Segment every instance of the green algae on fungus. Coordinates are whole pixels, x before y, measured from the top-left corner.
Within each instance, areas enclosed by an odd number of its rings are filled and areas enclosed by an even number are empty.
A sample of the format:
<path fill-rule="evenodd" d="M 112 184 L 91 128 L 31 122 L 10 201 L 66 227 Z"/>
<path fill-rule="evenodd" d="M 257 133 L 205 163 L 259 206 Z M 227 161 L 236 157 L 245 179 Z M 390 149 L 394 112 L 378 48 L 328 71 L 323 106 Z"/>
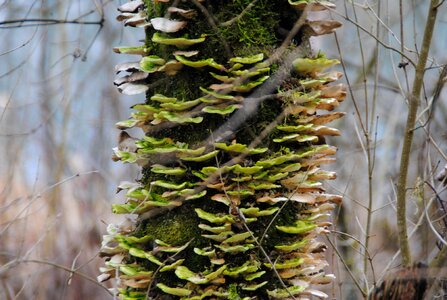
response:
<path fill-rule="evenodd" d="M 271 266 L 273 265 L 269 263 L 265 263 L 264 265 L 270 268 L 274 268 L 273 267 L 274 266 L 276 269 L 287 269 L 294 268 L 300 265 L 302 265 L 305 260 L 302 258 L 298 257 L 298 258 L 289 259 L 289 260 L 278 261 L 273 264 L 275 265 Z"/>
<path fill-rule="evenodd" d="M 175 175 L 173 176 L 181 175 L 185 174 L 187 170 L 179 167 L 167 167 L 162 165 L 156 164 L 151 166 L 151 171 L 155 173 L 169 175 Z"/>
<path fill-rule="evenodd" d="M 115 124 L 117 129 L 123 130 L 132 128 L 133 127 L 137 126 L 140 122 L 140 120 L 132 119 L 128 119 L 130 120 L 126 120 L 118 122 Z"/>
<path fill-rule="evenodd" d="M 195 100 L 179 102 L 176 102 L 162 103 L 160 106 L 165 109 L 175 111 L 181 111 L 190 109 L 195 106 L 201 102 L 199 98 Z"/>
<path fill-rule="evenodd" d="M 230 62 L 232 63 L 249 64 L 253 64 L 262 61 L 264 58 L 264 54 L 262 53 L 254 55 L 243 57 L 234 57 L 230 59 Z"/>
<path fill-rule="evenodd" d="M 292 287 L 288 287 L 288 289 L 278 289 L 272 290 L 267 291 L 267 292 L 269 296 L 274 298 L 275 299 L 280 299 L 289 298 L 291 294 L 292 295 L 294 296 L 297 295 L 302 292 L 307 288 L 303 286 L 290 286 Z"/>
<path fill-rule="evenodd" d="M 318 226 L 311 222 L 305 222 L 299 220 L 295 222 L 294 226 L 276 226 L 277 229 L 283 232 L 291 234 L 301 234 L 306 233 L 312 230 Z"/>
<path fill-rule="evenodd" d="M 164 120 L 172 122 L 181 124 L 188 123 L 200 123 L 203 121 L 203 117 L 193 117 L 189 114 L 184 114 L 167 111 L 160 111 L 159 113 L 155 113 L 154 116 L 154 121 L 151 122 L 152 124 L 157 125 L 164 121 Z"/>
<path fill-rule="evenodd" d="M 249 291 L 255 291 L 264 286 L 269 282 L 267 281 L 263 281 L 265 282 L 262 282 L 258 284 L 245 285 L 241 285 L 242 290 Z"/>
<path fill-rule="evenodd" d="M 113 48 L 113 51 L 117 53 L 125 54 L 129 54 L 140 55 L 144 56 L 150 53 L 150 48 L 148 48 L 145 46 L 135 46 L 133 47 L 117 47 Z"/>
<path fill-rule="evenodd" d="M 225 70 L 225 67 L 215 62 L 213 58 L 205 59 L 206 60 L 192 61 L 188 60 L 182 56 L 180 55 L 174 55 L 177 60 L 181 63 L 187 66 L 195 68 L 202 68 L 206 66 L 207 66 L 220 70 Z"/>
<path fill-rule="evenodd" d="M 207 106 L 202 109 L 202 111 L 210 114 L 214 114 L 227 115 L 232 113 L 237 109 L 241 108 L 242 106 L 240 105 L 235 104 L 231 105 L 222 107 L 212 106 Z"/>
<path fill-rule="evenodd" d="M 328 59 L 323 55 L 319 55 L 315 58 L 298 58 L 292 62 L 295 71 L 299 73 L 305 73 L 303 74 L 321 72 L 328 68 L 338 64 L 340 63 L 338 60 L 334 59 Z"/>
<path fill-rule="evenodd" d="M 272 215 L 278 211 L 279 209 L 279 207 L 272 207 L 265 210 L 261 210 L 260 208 L 256 207 L 252 207 L 248 208 L 241 208 L 241 212 L 245 215 L 252 217 L 257 217 L 268 216 Z"/>
<path fill-rule="evenodd" d="M 164 292 L 164 293 L 177 296 L 190 296 L 192 292 L 191 290 L 184 288 L 173 288 L 161 283 L 158 283 L 156 286 Z"/>
<path fill-rule="evenodd" d="M 232 87 L 232 90 L 236 92 L 241 92 L 245 93 L 249 92 L 266 81 L 270 76 L 263 76 L 254 81 L 251 81 L 245 84 L 237 86 Z"/>
<path fill-rule="evenodd" d="M 290 252 L 295 251 L 304 247 L 310 242 L 304 238 L 303 240 L 301 240 L 291 244 L 281 245 L 275 245 L 275 248 L 284 252 Z"/>
<path fill-rule="evenodd" d="M 217 150 L 215 150 L 200 156 L 184 156 L 180 157 L 181 160 L 191 162 L 201 162 L 209 160 L 216 157 L 219 153 L 221 151 Z"/>
<path fill-rule="evenodd" d="M 177 98 L 169 97 L 167 97 L 163 95 L 159 94 L 156 94 L 150 97 L 151 100 L 163 103 L 169 103 L 176 102 L 177 100 Z"/>
<path fill-rule="evenodd" d="M 150 55 L 142 58 L 140 62 L 140 69 L 145 72 L 150 73 L 157 71 L 160 67 L 161 66 L 165 64 L 166 62 L 165 60 L 155 55 Z"/>
<path fill-rule="evenodd" d="M 256 247 L 252 244 L 238 245 L 231 246 L 231 245 L 222 244 L 220 245 L 216 245 L 216 247 L 226 253 L 236 254 L 246 252 Z"/>
<path fill-rule="evenodd" d="M 225 223 L 234 223 L 234 218 L 230 215 L 218 215 L 207 212 L 199 208 L 195 209 L 195 213 L 196 212 L 198 217 L 207 221 L 211 223 L 216 223 L 220 224 Z"/>
<path fill-rule="evenodd" d="M 224 271 L 227 267 L 226 265 L 221 267 L 216 270 L 205 275 L 206 274 L 198 274 L 193 272 L 186 267 L 182 266 L 177 267 L 175 271 L 175 273 L 180 279 L 184 279 L 196 284 L 206 284 L 220 276 Z"/>
<path fill-rule="evenodd" d="M 180 48 L 188 47 L 199 43 L 203 43 L 205 41 L 205 37 L 204 36 L 199 38 L 194 39 L 184 38 L 186 37 L 180 38 L 173 38 L 166 36 L 163 35 L 159 33 L 155 33 L 152 37 L 152 41 L 155 43 L 166 45 L 176 46 Z"/>

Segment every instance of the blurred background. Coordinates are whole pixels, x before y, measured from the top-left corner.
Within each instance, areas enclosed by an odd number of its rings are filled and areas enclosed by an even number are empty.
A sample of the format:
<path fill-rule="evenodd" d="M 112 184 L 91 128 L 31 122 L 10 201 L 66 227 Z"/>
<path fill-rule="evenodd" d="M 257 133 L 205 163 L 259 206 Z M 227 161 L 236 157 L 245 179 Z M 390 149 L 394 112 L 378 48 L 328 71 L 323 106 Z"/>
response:
<path fill-rule="evenodd" d="M 126 2 L 115 0 L 5 0 L 0 3 L 0 172 L 0 299 L 112 299 L 105 286 L 95 282 L 103 261 L 97 255 L 107 224 L 122 221 L 125 217 L 111 215 L 111 204 L 123 201 L 115 195 L 116 185 L 122 180 L 133 181 L 140 176 L 138 167 L 111 162 L 111 149 L 116 146 L 118 133 L 113 124 L 128 117 L 130 105 L 144 101 L 141 96 L 122 96 L 113 85 L 115 64 L 133 59 L 112 53 L 112 46 L 139 45 L 144 36 L 143 29 L 125 28 L 116 20 L 117 7 Z M 338 173 L 338 179 L 326 184 L 328 191 L 344 195 L 344 201 L 335 218 L 334 233 L 329 240 L 340 252 L 329 251 L 329 260 L 337 279 L 331 287 L 330 296 L 337 299 L 357 299 L 355 281 L 372 283 L 383 279 L 399 266 L 395 211 L 395 193 L 408 100 L 415 72 L 411 62 L 416 61 L 425 25 L 429 1 L 405 1 L 401 11 L 399 0 L 335 1 L 337 9 L 328 13 L 313 13 L 312 19 L 333 18 L 345 24 L 336 34 L 312 39 L 314 50 L 322 49 L 329 58 L 339 58 L 342 62 L 338 70 L 347 72 L 343 81 L 349 85 L 349 96 L 338 110 L 348 112 L 336 125 L 343 133 L 342 137 L 331 138 L 329 142 L 339 148 L 337 163 L 329 167 Z M 445 83 L 447 56 L 447 4 L 441 2 L 425 76 L 421 108 L 419 112 L 410 169 L 408 199 L 408 220 L 411 245 L 415 262 L 429 263 L 445 239 L 444 186 L 436 177 L 447 162 L 446 124 L 447 114 Z"/>

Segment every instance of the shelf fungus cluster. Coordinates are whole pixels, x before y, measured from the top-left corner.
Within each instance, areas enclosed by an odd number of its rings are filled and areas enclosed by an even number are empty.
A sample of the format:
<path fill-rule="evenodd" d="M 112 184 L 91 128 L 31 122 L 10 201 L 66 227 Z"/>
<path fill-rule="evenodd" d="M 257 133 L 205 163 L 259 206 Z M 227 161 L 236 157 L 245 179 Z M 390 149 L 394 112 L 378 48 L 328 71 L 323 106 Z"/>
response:
<path fill-rule="evenodd" d="M 114 52 L 137 56 L 136 61 L 119 64 L 116 68 L 117 78 L 114 83 L 123 94 L 139 95 L 141 102 L 132 106 L 131 117 L 116 124 L 121 131 L 119 145 L 114 150 L 113 159 L 125 163 L 136 163 L 142 167 L 142 177 L 135 182 L 121 182 L 117 191 L 125 194 L 127 202 L 113 205 L 113 213 L 134 215 L 122 223 L 109 225 L 100 252 L 107 260 L 98 281 L 115 280 L 113 292 L 123 299 L 308 299 L 312 297 L 327 298 L 318 285 L 331 282 L 333 275 L 326 274 L 325 245 L 319 236 L 329 233 L 331 212 L 341 200 L 340 196 L 326 193 L 322 181 L 336 178 L 335 174 L 320 167 L 333 162 L 336 149 L 326 144 L 325 137 L 340 135 L 339 131 L 327 125 L 344 115 L 333 111 L 346 96 L 344 85 L 332 83 L 340 78 L 341 73 L 329 70 L 339 61 L 327 58 L 320 52 L 311 52 L 310 37 L 331 33 L 341 24 L 330 20 L 306 20 L 306 15 L 334 6 L 329 2 L 306 0 L 175 0 L 135 0 L 122 5 L 117 19 L 127 26 L 138 27 L 146 35 L 142 46 L 114 48 Z M 132 138 L 126 131 L 143 130 L 142 139 Z M 297 22 L 303 26 L 296 31 Z"/>

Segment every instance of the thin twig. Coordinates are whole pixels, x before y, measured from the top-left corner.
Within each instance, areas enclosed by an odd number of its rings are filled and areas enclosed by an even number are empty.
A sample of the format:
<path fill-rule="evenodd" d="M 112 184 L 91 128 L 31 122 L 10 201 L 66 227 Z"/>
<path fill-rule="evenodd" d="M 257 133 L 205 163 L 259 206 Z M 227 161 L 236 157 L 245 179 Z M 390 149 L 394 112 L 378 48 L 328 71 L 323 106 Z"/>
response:
<path fill-rule="evenodd" d="M 250 234 L 254 241 L 258 246 L 264 256 L 270 265 L 271 265 L 274 272 L 280 283 L 284 289 L 285 289 L 292 299 L 297 300 L 294 296 L 290 291 L 281 277 L 278 271 L 275 266 L 275 263 L 271 260 L 269 256 L 265 250 L 254 235 L 252 231 L 250 229 L 247 224 L 246 219 L 241 210 L 238 209 L 239 215 L 243 222 L 242 223 L 244 227 Z"/>
<path fill-rule="evenodd" d="M 222 26 L 230 26 L 236 22 L 238 22 L 250 9 L 254 7 L 254 6 L 258 0 L 253 0 L 252 2 L 248 4 L 246 8 L 244 8 L 240 14 L 233 18 L 225 22 L 223 22 L 219 25 Z"/>
<path fill-rule="evenodd" d="M 411 58 L 394 47 L 387 44 L 382 41 L 376 36 L 358 23 L 340 13 L 333 9 L 329 8 L 328 7 L 329 10 L 339 16 L 353 24 L 370 36 L 385 48 L 392 51 L 397 53 L 406 58 L 411 65 L 416 66 L 414 62 Z"/>
<path fill-rule="evenodd" d="M 357 280 L 347 264 L 343 258 L 340 253 L 331 240 L 327 237 L 326 238 L 329 242 L 334 250 L 350 276 L 356 286 L 361 293 L 364 298 L 365 296 L 366 298 L 367 294 L 363 289 L 360 284 Z"/>
<path fill-rule="evenodd" d="M 32 263 L 48 265 L 56 268 L 64 270 L 70 273 L 71 274 L 73 273 L 89 281 L 105 290 L 108 294 L 112 296 L 112 294 L 108 289 L 107 287 L 98 283 L 96 279 L 89 276 L 76 270 L 50 261 L 33 259 L 17 259 L 19 260 L 15 260 L 16 264 L 25 263 Z"/>
<path fill-rule="evenodd" d="M 6 29 L 26 27 L 41 26 L 55 25 L 62 24 L 68 24 L 89 25 L 96 25 L 103 26 L 104 20 L 105 19 L 101 19 L 97 21 L 88 21 L 72 20 L 56 19 L 34 18 L 28 19 L 21 19 L 1 21 L 0 24 L 0 29 Z M 9 25 L 10 24 L 20 24 L 18 25 Z"/>

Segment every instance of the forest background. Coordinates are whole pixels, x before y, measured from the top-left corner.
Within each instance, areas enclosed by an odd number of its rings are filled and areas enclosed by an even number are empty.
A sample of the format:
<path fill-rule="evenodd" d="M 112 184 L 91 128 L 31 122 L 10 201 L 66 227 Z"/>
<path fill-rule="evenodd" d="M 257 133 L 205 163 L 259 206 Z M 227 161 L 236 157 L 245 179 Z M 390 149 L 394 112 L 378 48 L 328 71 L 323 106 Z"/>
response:
<path fill-rule="evenodd" d="M 0 299 L 110 299 L 105 287 L 95 282 L 103 260 L 97 256 L 106 224 L 119 221 L 120 217 L 112 215 L 110 205 L 124 200 L 114 192 L 119 181 L 140 178 L 137 167 L 111 162 L 111 149 L 116 146 L 118 132 L 113 124 L 127 118 L 129 106 L 135 103 L 135 98 L 119 94 L 113 85 L 115 65 L 124 59 L 112 53 L 112 46 L 137 45 L 144 37 L 141 29 L 125 29 L 116 19 L 117 9 L 124 1 L 94 0 L 57 1 L 53 0 L 5 0 L 0 5 L 0 220 Z M 338 178 L 325 186 L 329 192 L 344 195 L 344 202 L 334 219 L 334 234 L 329 237 L 328 261 L 337 278 L 329 288 L 329 294 L 336 299 L 348 299 L 348 295 L 359 295 L 358 285 L 379 283 L 401 265 L 396 220 L 396 190 L 408 104 L 415 75 L 413 63 L 418 61 L 430 1 L 346 1 L 334 1 L 338 8 L 324 15 L 344 23 L 335 34 L 311 39 L 315 49 L 322 49 L 328 57 L 341 59 L 338 69 L 345 72 L 344 82 L 348 85 L 349 97 L 338 110 L 348 113 L 336 126 L 343 132 L 341 137 L 330 138 L 329 143 L 338 147 L 337 163 L 329 167 L 337 172 Z M 438 14 L 424 74 L 420 108 L 418 112 L 407 186 L 407 225 L 413 261 L 429 264 L 445 242 L 447 218 L 444 210 L 445 188 L 437 176 L 447 163 L 445 121 L 447 117 L 446 92 L 444 88 L 447 71 L 445 50 L 447 46 L 447 4 L 439 0 Z M 369 240 L 365 251 L 366 235 Z"/>

